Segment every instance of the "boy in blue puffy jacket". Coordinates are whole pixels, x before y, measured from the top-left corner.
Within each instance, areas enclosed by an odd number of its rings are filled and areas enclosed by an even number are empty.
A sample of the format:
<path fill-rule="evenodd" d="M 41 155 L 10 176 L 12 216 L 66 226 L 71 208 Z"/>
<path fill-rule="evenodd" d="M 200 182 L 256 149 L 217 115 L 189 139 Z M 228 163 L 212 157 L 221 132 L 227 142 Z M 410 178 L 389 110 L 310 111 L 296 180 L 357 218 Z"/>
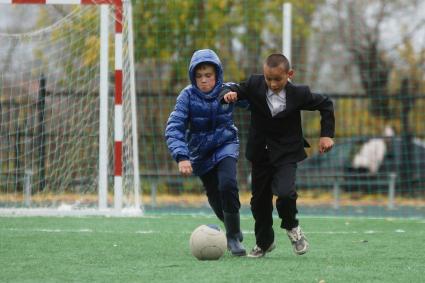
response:
<path fill-rule="evenodd" d="M 223 71 L 221 62 L 215 52 L 209 49 L 195 51 L 190 61 L 189 72 L 190 84 L 182 90 L 177 98 L 175 107 L 168 119 L 165 134 L 167 145 L 173 158 L 178 164 L 179 172 L 184 176 L 189 176 L 193 173 L 201 178 L 208 200 L 213 210 L 219 219 L 223 221 L 226 229 L 227 243 L 228 248 L 234 256 L 246 256 L 246 251 L 241 242 L 243 238 L 240 228 L 240 218 L 239 213 L 240 205 L 236 175 L 237 161 L 239 154 L 239 142 L 236 128 L 233 121 L 234 104 L 221 104 L 218 97 L 223 85 Z"/>

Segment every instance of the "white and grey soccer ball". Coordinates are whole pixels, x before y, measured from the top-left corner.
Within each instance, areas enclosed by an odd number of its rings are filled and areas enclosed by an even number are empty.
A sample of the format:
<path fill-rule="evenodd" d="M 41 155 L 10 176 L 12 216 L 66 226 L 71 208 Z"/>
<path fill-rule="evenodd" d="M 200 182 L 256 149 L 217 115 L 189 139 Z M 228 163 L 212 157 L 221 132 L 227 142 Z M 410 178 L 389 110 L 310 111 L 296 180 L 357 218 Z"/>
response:
<path fill-rule="evenodd" d="M 201 225 L 194 230 L 191 235 L 189 244 L 192 255 L 196 257 L 199 260 L 217 260 L 222 257 L 225 252 L 227 248 L 227 240 L 224 232 L 216 225 Z"/>

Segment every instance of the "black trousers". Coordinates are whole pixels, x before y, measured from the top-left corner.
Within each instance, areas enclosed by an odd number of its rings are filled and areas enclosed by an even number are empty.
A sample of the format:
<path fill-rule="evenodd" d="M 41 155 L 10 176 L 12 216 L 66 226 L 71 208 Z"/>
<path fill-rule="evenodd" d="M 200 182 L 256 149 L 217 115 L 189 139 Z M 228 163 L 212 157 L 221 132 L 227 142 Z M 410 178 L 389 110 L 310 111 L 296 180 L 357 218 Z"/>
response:
<path fill-rule="evenodd" d="M 236 176 L 237 160 L 234 158 L 229 157 L 222 160 L 212 169 L 200 177 L 201 180 L 205 189 L 209 204 L 219 219 L 223 221 L 224 218 L 223 211 L 227 213 L 238 213 L 240 208 L 240 203 L 237 182 Z"/>
<path fill-rule="evenodd" d="M 296 216 L 298 212 L 296 202 L 298 196 L 296 190 L 295 184 L 297 163 L 289 163 L 277 165 L 273 165 L 266 163 L 252 163 L 252 184 L 251 209 L 255 222 L 255 229 L 256 243 L 261 249 L 266 249 L 272 244 L 274 240 L 273 219 L 272 215 L 273 209 L 273 195 L 276 195 L 276 207 L 278 214 L 281 219 L 281 228 L 289 230 L 299 225 Z"/>

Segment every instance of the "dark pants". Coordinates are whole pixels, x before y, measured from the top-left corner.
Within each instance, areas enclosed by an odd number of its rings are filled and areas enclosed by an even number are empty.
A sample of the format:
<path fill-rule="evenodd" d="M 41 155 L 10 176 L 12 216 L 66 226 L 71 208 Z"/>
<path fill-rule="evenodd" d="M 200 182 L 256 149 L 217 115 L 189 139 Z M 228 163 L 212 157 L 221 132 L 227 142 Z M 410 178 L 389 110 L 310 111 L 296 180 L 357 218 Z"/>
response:
<path fill-rule="evenodd" d="M 219 219 L 223 221 L 224 217 L 222 212 L 231 213 L 235 213 L 239 212 L 240 206 L 236 175 L 237 160 L 233 158 L 229 157 L 219 162 L 213 169 L 200 177 L 206 191 L 206 194 L 210 205 Z"/>
<path fill-rule="evenodd" d="M 297 212 L 296 201 L 298 196 L 296 190 L 295 184 L 297 164 L 295 163 L 282 164 L 277 166 L 267 165 L 263 163 L 252 163 L 252 186 L 251 209 L 255 222 L 255 229 L 256 243 L 261 249 L 266 249 L 274 242 L 273 219 L 272 215 L 273 207 L 273 195 L 277 196 L 276 203 L 276 208 L 281 219 L 281 228 L 289 230 L 299 225 L 296 216 Z"/>

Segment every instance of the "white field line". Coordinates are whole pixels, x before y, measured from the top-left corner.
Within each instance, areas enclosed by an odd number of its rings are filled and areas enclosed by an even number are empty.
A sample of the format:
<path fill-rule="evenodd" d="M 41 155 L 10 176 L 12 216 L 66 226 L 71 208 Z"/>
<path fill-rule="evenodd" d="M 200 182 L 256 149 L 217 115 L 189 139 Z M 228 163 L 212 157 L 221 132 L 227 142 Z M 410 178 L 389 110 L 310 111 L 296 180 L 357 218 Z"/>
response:
<path fill-rule="evenodd" d="M 133 232 L 126 232 L 102 230 L 84 229 L 71 230 L 65 229 L 47 229 L 43 228 L 27 229 L 13 228 L 9 228 L 7 229 L 0 229 L 0 231 L 7 231 L 28 232 L 49 233 L 94 233 L 115 234 L 134 234 L 132 233 L 141 234 L 149 234 L 158 233 L 162 233 L 164 232 L 149 230 L 141 230 Z"/>
<path fill-rule="evenodd" d="M 357 221 L 366 220 L 379 221 L 398 222 L 410 222 L 413 220 L 419 221 L 417 222 L 425 224 L 424 218 L 418 217 L 370 217 L 364 216 L 366 217 L 354 216 L 300 216 L 299 219 L 312 219 L 325 220 L 329 219 L 342 220 L 348 220 L 346 221 L 353 220 Z M 140 218 L 152 217 L 156 216 L 158 218 L 166 218 L 171 216 L 175 216 L 191 218 L 208 218 L 217 219 L 215 215 L 211 213 L 206 212 L 186 213 L 187 212 L 177 213 L 179 212 L 173 213 L 168 212 L 166 213 L 159 213 L 145 214 Z M 248 214 L 241 214 L 240 217 L 241 220 L 253 220 L 252 215 Z M 279 217 L 275 214 L 273 214 L 273 219 L 279 220 Z"/>
<path fill-rule="evenodd" d="M 33 229 L 7 228 L 0 229 L 0 230 L 1 231 L 6 231 L 27 232 L 50 233 L 91 233 L 120 234 L 170 234 L 168 233 L 175 234 L 175 231 L 166 231 L 144 230 L 140 230 L 133 232 L 124 232 L 108 230 L 79 229 L 76 230 L 58 229 L 37 228 Z M 329 235 L 348 234 L 374 234 L 397 233 L 406 233 L 406 231 L 402 229 L 398 229 L 391 231 L 376 231 L 372 230 L 360 231 L 306 231 L 305 234 L 325 234 Z M 255 234 L 254 230 L 243 230 L 243 234 Z M 191 234 L 192 231 L 183 231 L 179 233 L 187 234 Z"/>
<path fill-rule="evenodd" d="M 171 216 L 175 216 L 193 218 L 206 218 L 217 219 L 214 214 L 205 212 L 189 213 L 184 212 L 180 213 L 151 213 L 140 215 L 142 214 L 123 212 L 117 212 L 113 210 L 100 211 L 98 210 L 84 210 L 80 211 L 76 210 L 68 211 L 63 211 L 52 209 L 8 209 L 0 208 L 0 218 L 21 217 L 43 216 L 48 217 L 91 217 L 95 216 L 108 217 L 122 217 L 129 218 L 134 217 L 143 219 L 146 218 L 166 218 Z M 351 220 L 370 220 L 394 222 L 409 222 L 416 219 L 420 223 L 425 224 L 424 218 L 418 217 L 371 217 L 349 216 L 310 216 L 300 216 L 299 219 L 343 219 L 348 221 Z M 251 220 L 253 217 L 249 214 L 241 214 L 240 216 L 241 220 Z M 277 215 L 273 214 L 273 218 L 279 220 Z"/>

